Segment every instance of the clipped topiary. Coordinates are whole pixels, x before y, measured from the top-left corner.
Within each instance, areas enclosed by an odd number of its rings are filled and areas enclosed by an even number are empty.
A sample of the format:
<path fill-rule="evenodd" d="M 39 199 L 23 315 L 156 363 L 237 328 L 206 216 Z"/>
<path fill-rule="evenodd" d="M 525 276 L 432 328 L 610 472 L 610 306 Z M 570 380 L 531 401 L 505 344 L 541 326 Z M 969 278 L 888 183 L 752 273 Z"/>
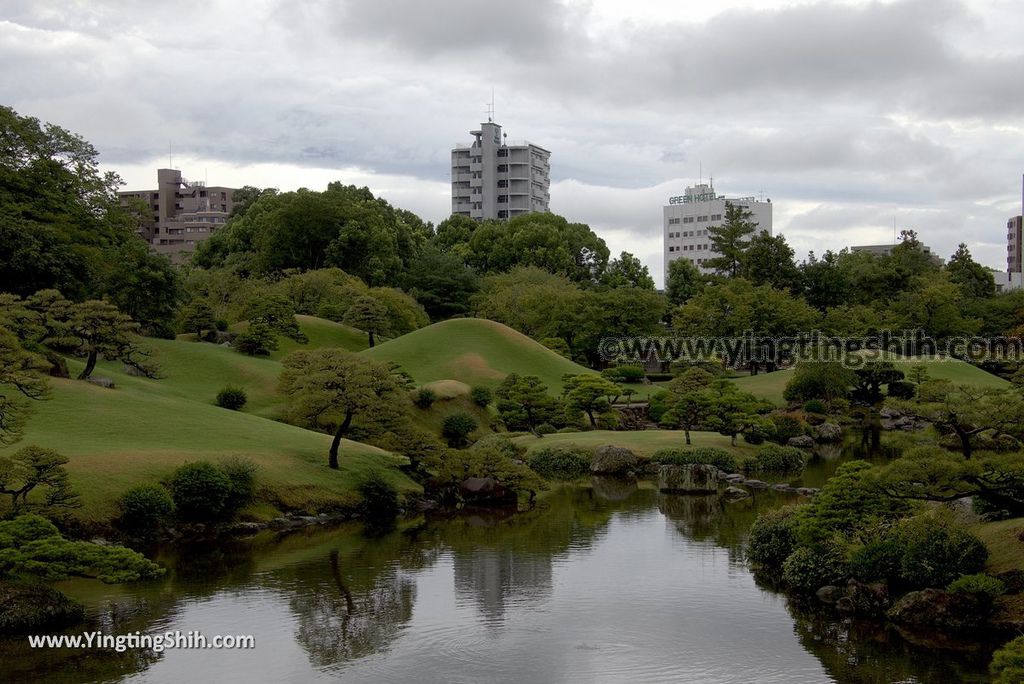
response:
<path fill-rule="evenodd" d="M 165 487 L 153 484 L 135 486 L 123 493 L 118 501 L 119 511 L 118 526 L 129 535 L 149 539 L 158 536 L 165 523 L 174 511 L 174 503 L 170 493 Z"/>
<path fill-rule="evenodd" d="M 708 464 L 730 473 L 737 471 L 738 465 L 734 456 L 724 449 L 712 447 L 702 447 L 704 448 L 688 449 L 674 448 L 658 450 L 651 457 L 651 461 L 665 465 Z"/>
<path fill-rule="evenodd" d="M 425 387 L 421 387 L 415 392 L 413 400 L 414 405 L 422 409 L 429 409 L 435 402 L 437 398 L 436 394 L 432 389 Z"/>
<path fill-rule="evenodd" d="M 582 448 L 566 446 L 541 447 L 530 454 L 529 465 L 532 469 L 545 478 L 552 479 L 571 480 L 589 474 L 592 455 L 590 451 Z"/>
<path fill-rule="evenodd" d="M 247 397 L 246 393 L 243 389 L 232 386 L 226 386 L 217 393 L 216 400 L 216 405 L 220 407 L 232 410 L 240 410 L 247 402 Z"/>

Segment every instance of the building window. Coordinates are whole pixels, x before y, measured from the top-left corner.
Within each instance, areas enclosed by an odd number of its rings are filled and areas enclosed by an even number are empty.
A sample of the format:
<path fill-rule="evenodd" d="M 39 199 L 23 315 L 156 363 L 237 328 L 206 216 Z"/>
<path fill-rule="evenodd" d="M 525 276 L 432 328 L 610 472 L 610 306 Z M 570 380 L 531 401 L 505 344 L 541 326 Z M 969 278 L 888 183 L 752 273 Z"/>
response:
<path fill-rule="evenodd" d="M 498 180 L 497 185 L 497 187 L 501 188 L 505 188 L 508 187 L 508 181 L 506 180 Z"/>
<path fill-rule="evenodd" d="M 508 196 L 506 195 L 498 195 L 497 200 L 498 203 L 507 203 L 508 201 Z"/>
<path fill-rule="evenodd" d="M 714 214 L 716 215 L 711 215 L 710 219 L 713 221 L 719 220 L 723 219 L 721 214 Z"/>
<path fill-rule="evenodd" d="M 704 222 L 708 221 L 708 217 L 709 216 L 706 215 L 702 216 L 698 216 L 697 219 L 698 222 Z"/>
<path fill-rule="evenodd" d="M 497 156 L 500 157 L 506 157 L 508 156 L 508 152 L 507 148 L 502 148 L 497 151 Z"/>
<path fill-rule="evenodd" d="M 680 222 L 680 218 L 676 217 L 677 218 L 670 218 L 668 222 L 671 225 L 679 224 Z"/>
<path fill-rule="evenodd" d="M 507 172 L 508 170 L 508 165 L 506 164 L 501 164 L 497 165 L 497 171 L 500 172 Z"/>

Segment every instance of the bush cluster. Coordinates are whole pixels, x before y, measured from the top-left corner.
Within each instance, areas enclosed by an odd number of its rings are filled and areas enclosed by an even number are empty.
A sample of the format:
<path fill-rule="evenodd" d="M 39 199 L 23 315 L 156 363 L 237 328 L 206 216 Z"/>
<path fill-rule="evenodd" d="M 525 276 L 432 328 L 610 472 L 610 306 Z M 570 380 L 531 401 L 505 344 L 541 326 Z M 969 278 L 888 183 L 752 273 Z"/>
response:
<path fill-rule="evenodd" d="M 554 433 L 558 430 L 554 426 L 549 423 L 543 423 L 538 425 L 535 430 L 536 434 L 541 436 Z"/>
<path fill-rule="evenodd" d="M 812 593 L 823 586 L 837 584 L 844 580 L 848 575 L 843 548 L 837 544 L 826 544 L 818 547 L 801 546 L 788 556 L 782 566 L 782 578 L 786 585 L 797 592 Z"/>
<path fill-rule="evenodd" d="M 804 452 L 797 447 L 781 446 L 774 444 L 769 444 L 760 448 L 752 464 L 748 462 L 748 467 L 752 466 L 757 472 L 772 473 L 800 473 L 806 465 L 806 458 Z"/>
<path fill-rule="evenodd" d="M 457 412 L 445 417 L 442 423 L 442 436 L 447 440 L 449 447 L 460 447 L 466 444 L 468 436 L 478 427 L 478 423 L 473 415 L 463 412 Z"/>
<path fill-rule="evenodd" d="M 650 457 L 653 462 L 668 465 L 703 464 L 713 465 L 721 470 L 732 473 L 737 471 L 738 465 L 734 456 L 724 449 L 712 447 L 689 449 L 675 448 L 659 450 Z"/>
<path fill-rule="evenodd" d="M 435 402 L 437 398 L 436 394 L 431 388 L 423 387 L 418 389 L 414 395 L 413 402 L 416 407 L 423 409 L 429 409 Z"/>
<path fill-rule="evenodd" d="M 242 459 L 230 459 L 217 466 L 207 461 L 188 462 L 177 469 L 170 480 L 170 491 L 179 517 L 185 521 L 197 523 L 212 523 L 229 521 L 243 507 L 253 500 L 255 492 L 255 465 Z"/>
<path fill-rule="evenodd" d="M 618 382 L 631 384 L 644 382 L 645 376 L 645 372 L 642 367 L 629 365 L 625 365 L 606 369 L 602 371 L 602 375 L 613 382 Z"/>
<path fill-rule="evenodd" d="M 955 593 L 978 594 L 986 596 L 990 601 L 1005 593 L 1006 589 L 1005 584 L 1000 580 L 985 574 L 972 574 L 962 576 L 948 585 L 947 590 Z"/>
<path fill-rule="evenodd" d="M 118 502 L 119 513 L 118 526 L 130 536 L 146 539 L 156 538 L 174 511 L 174 502 L 168 490 L 161 485 L 149 484 L 136 486 L 123 493 Z"/>
<path fill-rule="evenodd" d="M 823 415 L 829 413 L 825 402 L 819 399 L 810 399 L 803 404 L 803 409 L 806 413 L 819 414 Z"/>
<path fill-rule="evenodd" d="M 244 407 L 247 402 L 247 393 L 241 388 L 230 386 L 226 386 L 217 393 L 216 400 L 216 405 L 220 407 L 232 410 L 239 410 Z"/>
<path fill-rule="evenodd" d="M 493 393 L 488 387 L 480 386 L 475 386 L 471 388 L 470 397 L 474 404 L 482 408 L 485 408 L 491 404 L 493 400 Z"/>
<path fill-rule="evenodd" d="M 993 684 L 1019 684 L 1024 681 L 1024 636 L 1020 636 L 1007 643 L 994 653 L 990 668 Z"/>
<path fill-rule="evenodd" d="M 760 514 L 752 526 L 749 533 L 746 554 L 750 562 L 772 572 L 781 570 L 783 563 L 793 552 L 797 546 L 796 528 L 798 507 L 787 506 Z"/>
<path fill-rule="evenodd" d="M 400 507 L 398 491 L 392 483 L 385 479 L 381 473 L 373 471 L 357 484 L 357 488 L 362 498 L 360 505 L 360 511 L 366 520 L 373 521 L 386 521 L 394 519 L 400 511 Z"/>
<path fill-rule="evenodd" d="M 537 448 L 529 457 L 529 466 L 540 475 L 549 479 L 572 480 L 588 474 L 592 457 L 591 452 L 581 448 L 561 446 Z"/>

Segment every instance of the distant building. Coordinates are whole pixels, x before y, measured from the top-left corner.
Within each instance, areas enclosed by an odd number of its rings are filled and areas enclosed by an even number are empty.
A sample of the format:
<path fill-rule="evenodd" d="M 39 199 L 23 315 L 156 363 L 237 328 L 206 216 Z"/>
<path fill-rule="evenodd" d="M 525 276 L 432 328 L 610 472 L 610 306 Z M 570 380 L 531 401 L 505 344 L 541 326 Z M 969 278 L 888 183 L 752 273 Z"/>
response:
<path fill-rule="evenodd" d="M 870 253 L 876 256 L 888 256 L 892 254 L 893 250 L 899 243 L 891 244 L 851 246 L 849 249 L 851 253 L 864 252 Z M 930 247 L 922 244 L 921 249 L 924 253 L 930 256 L 932 262 L 937 266 L 941 266 L 944 261 L 941 257 L 933 253 Z"/>
<path fill-rule="evenodd" d="M 157 169 L 157 189 L 138 191 L 123 191 L 118 193 L 123 206 L 142 201 L 150 212 L 139 227 L 139 234 L 156 252 L 170 256 L 174 261 L 181 261 L 194 250 L 196 244 L 206 239 L 226 222 L 233 206 L 234 189 L 220 186 L 206 187 L 203 182 L 189 181 L 182 177 L 181 171 L 173 169 Z"/>
<path fill-rule="evenodd" d="M 527 213 L 548 211 L 550 196 L 550 151 L 526 141 L 508 144 L 500 125 L 489 121 L 480 125 L 480 130 L 470 132 L 475 137 L 471 145 L 457 146 L 451 151 L 452 214 L 458 214 L 478 220 L 495 219 L 504 220 Z"/>
<path fill-rule="evenodd" d="M 1007 273 L 1021 273 L 1022 269 L 1022 221 L 1024 221 L 1024 217 L 1018 215 L 1008 220 L 1007 225 Z"/>
<path fill-rule="evenodd" d="M 667 205 L 663 207 L 664 233 L 664 275 L 667 284 L 669 264 L 676 259 L 687 258 L 703 272 L 711 271 L 705 265 L 708 260 L 718 255 L 712 248 L 708 229 L 723 224 L 726 201 L 752 213 L 751 221 L 757 224 L 757 232 L 764 231 L 772 235 L 772 200 L 760 200 L 754 197 L 738 197 L 728 198 L 724 195 L 718 195 L 710 182 L 687 187 L 683 195 L 670 197 Z"/>

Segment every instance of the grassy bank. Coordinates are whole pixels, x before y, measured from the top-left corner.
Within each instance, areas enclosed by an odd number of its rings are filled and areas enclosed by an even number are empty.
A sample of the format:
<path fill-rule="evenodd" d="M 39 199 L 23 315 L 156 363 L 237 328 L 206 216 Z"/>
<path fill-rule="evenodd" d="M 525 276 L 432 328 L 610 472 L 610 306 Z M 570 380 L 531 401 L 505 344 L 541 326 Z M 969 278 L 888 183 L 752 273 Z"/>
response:
<path fill-rule="evenodd" d="M 660 449 L 677 448 L 720 447 L 738 453 L 754 453 L 757 448 L 738 439 L 735 447 L 731 446 L 729 437 L 713 432 L 691 432 L 692 446 L 686 447 L 684 432 L 671 430 L 653 430 L 630 432 L 598 430 L 584 432 L 551 434 L 540 437 L 529 435 L 515 437 L 514 441 L 531 451 L 539 448 L 553 446 L 576 446 L 590 449 L 605 445 L 610 445 L 628 448 L 639 456 L 649 456 Z"/>

